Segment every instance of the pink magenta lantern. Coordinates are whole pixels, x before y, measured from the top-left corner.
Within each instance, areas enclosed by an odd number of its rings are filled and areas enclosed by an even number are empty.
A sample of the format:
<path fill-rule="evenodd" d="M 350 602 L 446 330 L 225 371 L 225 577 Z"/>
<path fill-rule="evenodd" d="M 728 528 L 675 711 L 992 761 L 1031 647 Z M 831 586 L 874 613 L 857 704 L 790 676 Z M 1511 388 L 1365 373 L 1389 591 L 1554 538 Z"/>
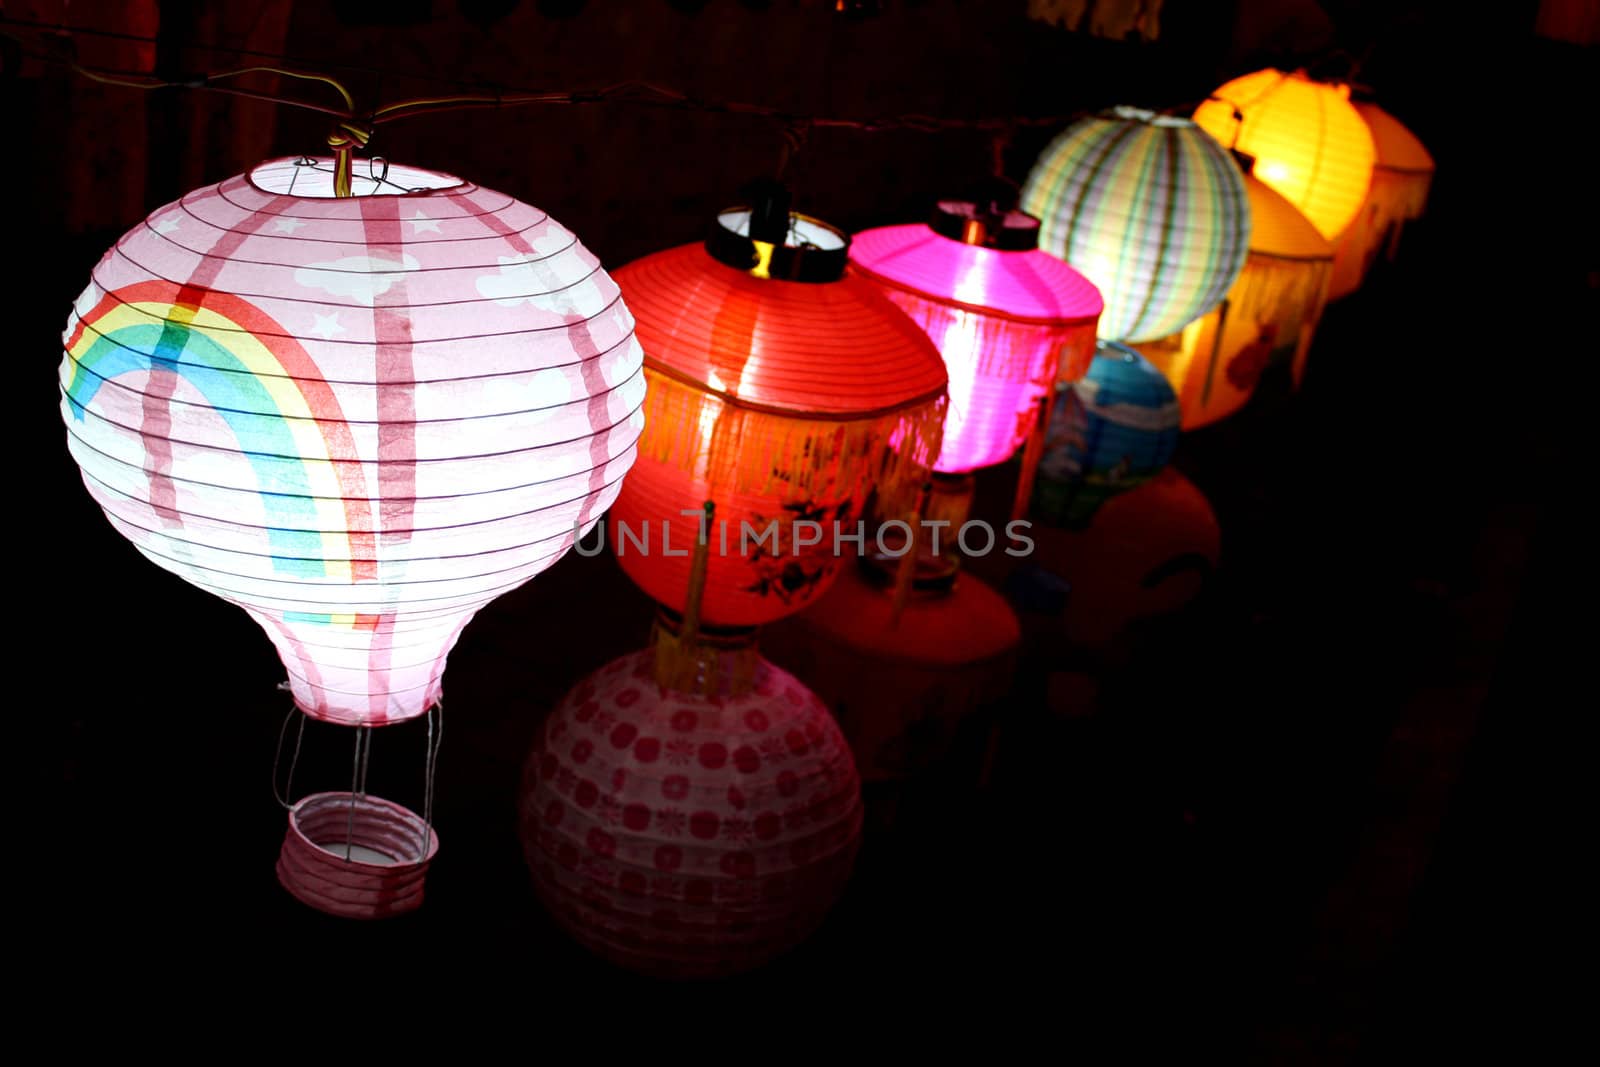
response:
<path fill-rule="evenodd" d="M 627 969 L 678 978 L 719 976 L 758 966 L 797 944 L 815 929 L 842 891 L 853 865 L 862 823 L 859 779 L 847 744 L 819 699 L 787 673 L 756 656 L 752 645 L 733 654 L 751 659 L 749 685 L 711 697 L 662 688 L 656 681 L 656 653 L 648 649 L 616 660 L 574 688 L 547 720 L 524 771 L 520 813 L 522 839 L 536 890 L 558 921 L 583 945 Z"/>
<path fill-rule="evenodd" d="M 446 655 L 476 610 L 555 563 L 616 497 L 642 427 L 642 354 L 617 287 L 572 234 L 532 205 L 447 175 L 392 164 L 378 179 L 358 178 L 354 196 L 334 197 L 329 161 L 283 159 L 189 194 L 134 228 L 98 263 L 66 326 L 60 381 L 69 446 L 90 492 L 117 530 L 151 561 L 250 613 L 278 647 L 296 705 L 308 716 L 344 725 L 373 726 L 417 718 L 439 701 Z M 372 867 L 422 857 L 433 835 L 410 828 L 415 857 L 366 848 Z M 354 869 L 357 841 L 342 816 L 321 821 L 337 827 L 340 863 Z M 388 815 L 373 813 L 372 841 L 397 840 L 379 825 Z"/>
<path fill-rule="evenodd" d="M 968 201 L 942 201 L 929 224 L 883 227 L 856 234 L 849 251 L 853 269 L 874 282 L 932 338 L 949 372 L 949 403 L 936 471 L 960 474 L 1006 461 L 1023 443 L 1034 425 L 1035 413 L 1056 380 L 1081 378 L 1095 352 L 1096 327 L 1104 304 L 1096 287 L 1064 262 L 1038 250 L 1039 220 L 1019 212 L 984 211 Z"/>

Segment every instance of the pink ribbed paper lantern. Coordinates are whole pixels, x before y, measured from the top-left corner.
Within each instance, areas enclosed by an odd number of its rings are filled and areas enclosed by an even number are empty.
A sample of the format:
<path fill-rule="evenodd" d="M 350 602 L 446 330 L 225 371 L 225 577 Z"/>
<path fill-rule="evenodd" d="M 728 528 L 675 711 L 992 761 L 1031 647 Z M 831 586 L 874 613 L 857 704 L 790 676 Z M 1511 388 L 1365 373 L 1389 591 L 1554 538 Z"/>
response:
<path fill-rule="evenodd" d="M 1005 461 L 1021 446 L 1033 425 L 1036 410 L 1056 381 L 1081 378 L 1094 354 L 1097 325 L 1104 304 L 1097 287 L 1064 262 L 1037 249 L 1039 220 L 1018 211 L 983 213 L 972 202 L 942 201 L 929 224 L 883 227 L 856 234 L 850 249 L 851 267 L 883 288 L 886 295 L 924 329 L 940 351 L 950 378 L 943 443 L 934 469 L 944 473 L 965 473 Z"/>
<path fill-rule="evenodd" d="M 547 719 L 525 767 L 521 801 L 521 834 L 537 892 L 560 923 L 590 950 L 632 970 L 667 977 L 709 977 L 742 971 L 768 961 L 809 936 L 841 893 L 854 863 L 861 827 L 860 785 L 848 745 L 819 699 L 785 671 L 757 658 L 748 692 L 716 699 L 659 688 L 654 675 L 655 652 L 647 650 L 618 659 L 577 685 Z"/>
<path fill-rule="evenodd" d="M 60 376 L 69 446 L 87 486 L 114 526 L 154 563 L 246 610 L 272 638 L 288 670 L 295 702 L 310 716 L 349 725 L 374 725 L 417 717 L 438 700 L 446 655 L 475 610 L 555 563 L 616 497 L 642 424 L 642 356 L 617 287 L 575 237 L 538 208 L 447 175 L 390 165 L 386 185 L 337 199 L 320 167 L 283 159 L 189 194 L 132 230 L 100 261 L 69 319 Z"/>
<path fill-rule="evenodd" d="M 59 379 L 69 447 L 89 491 L 117 530 L 153 563 L 245 610 L 276 644 L 295 704 L 309 717 L 364 728 L 420 717 L 439 701 L 447 654 L 476 610 L 555 563 L 616 497 L 642 425 L 642 354 L 617 287 L 573 235 L 537 208 L 447 175 L 392 164 L 379 177 L 358 179 L 353 196 L 334 197 L 331 161 L 283 159 L 184 196 L 127 233 L 98 263 L 67 324 Z M 279 876 L 297 897 L 339 914 L 388 915 L 415 905 L 434 838 L 419 822 L 402 828 L 358 791 L 342 795 L 347 811 L 323 819 L 311 797 L 292 810 Z M 119 604 L 106 610 L 137 626 L 138 609 Z"/>

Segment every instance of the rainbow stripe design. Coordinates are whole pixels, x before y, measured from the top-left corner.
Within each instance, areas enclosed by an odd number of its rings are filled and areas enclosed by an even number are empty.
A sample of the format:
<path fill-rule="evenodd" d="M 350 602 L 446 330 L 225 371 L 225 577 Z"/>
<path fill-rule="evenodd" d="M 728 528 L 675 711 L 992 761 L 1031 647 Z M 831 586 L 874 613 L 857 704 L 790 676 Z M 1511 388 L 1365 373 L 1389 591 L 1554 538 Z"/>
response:
<path fill-rule="evenodd" d="M 169 373 L 189 383 L 232 430 L 272 525 L 267 530 L 274 571 L 297 578 L 325 578 L 342 582 L 371 580 L 376 576 L 371 511 L 364 478 L 339 401 L 303 348 L 284 329 L 239 297 L 151 280 L 108 293 L 72 325 L 65 346 L 71 365 L 64 393 L 74 418 L 83 421 L 100 390 L 122 375 Z"/>

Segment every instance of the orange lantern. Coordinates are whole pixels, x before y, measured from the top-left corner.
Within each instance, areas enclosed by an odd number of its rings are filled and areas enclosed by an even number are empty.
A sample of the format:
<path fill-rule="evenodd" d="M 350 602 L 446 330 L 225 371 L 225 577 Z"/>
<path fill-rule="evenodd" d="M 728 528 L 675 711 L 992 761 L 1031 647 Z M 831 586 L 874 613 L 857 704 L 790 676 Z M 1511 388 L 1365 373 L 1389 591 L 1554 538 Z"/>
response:
<path fill-rule="evenodd" d="M 856 537 L 867 493 L 876 486 L 882 500 L 919 485 L 940 449 L 947 375 L 941 356 L 926 334 L 868 279 L 845 273 L 849 236 L 821 221 L 790 213 L 786 206 L 722 211 L 707 241 L 649 255 L 615 272 L 645 352 L 646 419 L 636 467 L 610 513 L 610 539 L 621 566 L 648 595 L 675 613 L 686 613 L 691 585 L 691 552 L 702 525 L 693 515 L 709 500 L 716 507 L 697 621 L 716 627 L 752 627 L 801 609 L 832 582 L 840 560 L 838 537 Z"/>
<path fill-rule="evenodd" d="M 1361 213 L 1343 233 L 1336 245 L 1329 297 L 1336 300 L 1358 288 L 1382 247 L 1390 260 L 1395 256 L 1403 223 L 1420 216 L 1425 208 L 1435 167 L 1431 154 L 1417 137 L 1398 120 L 1373 103 L 1357 101 L 1354 106 L 1367 123 L 1375 145 L 1376 158 L 1371 185 Z"/>
<path fill-rule="evenodd" d="M 1226 82 L 1195 110 L 1194 121 L 1225 145 L 1254 158 L 1253 175 L 1277 191 L 1307 216 L 1326 239 L 1335 240 L 1354 219 L 1365 201 L 1375 158 L 1373 139 L 1363 118 L 1349 102 L 1349 86 L 1312 81 L 1302 70 L 1291 74 L 1270 68 Z"/>
<path fill-rule="evenodd" d="M 1194 429 L 1236 412 L 1249 399 L 1264 368 L 1281 360 L 1299 370 L 1323 309 L 1335 249 L 1297 208 L 1262 182 L 1250 176 L 1246 181 L 1253 221 L 1250 251 L 1243 271 L 1222 304 L 1172 337 L 1134 346 L 1166 375 L 1179 397 L 1183 430 Z"/>

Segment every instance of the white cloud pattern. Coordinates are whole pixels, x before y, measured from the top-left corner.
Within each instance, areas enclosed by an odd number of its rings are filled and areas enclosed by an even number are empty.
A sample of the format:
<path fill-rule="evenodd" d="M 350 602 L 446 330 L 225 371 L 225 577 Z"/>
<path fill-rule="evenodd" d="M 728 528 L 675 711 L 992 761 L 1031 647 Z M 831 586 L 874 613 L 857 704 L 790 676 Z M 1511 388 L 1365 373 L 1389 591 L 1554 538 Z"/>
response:
<path fill-rule="evenodd" d="M 606 301 L 591 277 L 581 281 L 582 275 L 571 277 L 573 264 L 569 259 L 565 264 L 565 270 L 554 268 L 552 259 L 543 259 L 537 253 L 533 256 L 519 255 L 497 257 L 500 266 L 498 274 L 482 275 L 475 280 L 479 294 L 502 306 L 512 307 L 525 301 L 530 305 L 564 314 L 579 313 L 589 318 L 605 308 Z"/>
<path fill-rule="evenodd" d="M 371 255 L 354 256 L 323 263 L 314 263 L 296 270 L 294 277 L 297 284 L 308 288 L 319 289 L 335 296 L 350 298 L 366 307 L 372 307 L 376 299 L 402 280 L 404 273 L 421 268 L 419 262 L 409 255 L 402 254 L 399 262 L 390 257 Z"/>

